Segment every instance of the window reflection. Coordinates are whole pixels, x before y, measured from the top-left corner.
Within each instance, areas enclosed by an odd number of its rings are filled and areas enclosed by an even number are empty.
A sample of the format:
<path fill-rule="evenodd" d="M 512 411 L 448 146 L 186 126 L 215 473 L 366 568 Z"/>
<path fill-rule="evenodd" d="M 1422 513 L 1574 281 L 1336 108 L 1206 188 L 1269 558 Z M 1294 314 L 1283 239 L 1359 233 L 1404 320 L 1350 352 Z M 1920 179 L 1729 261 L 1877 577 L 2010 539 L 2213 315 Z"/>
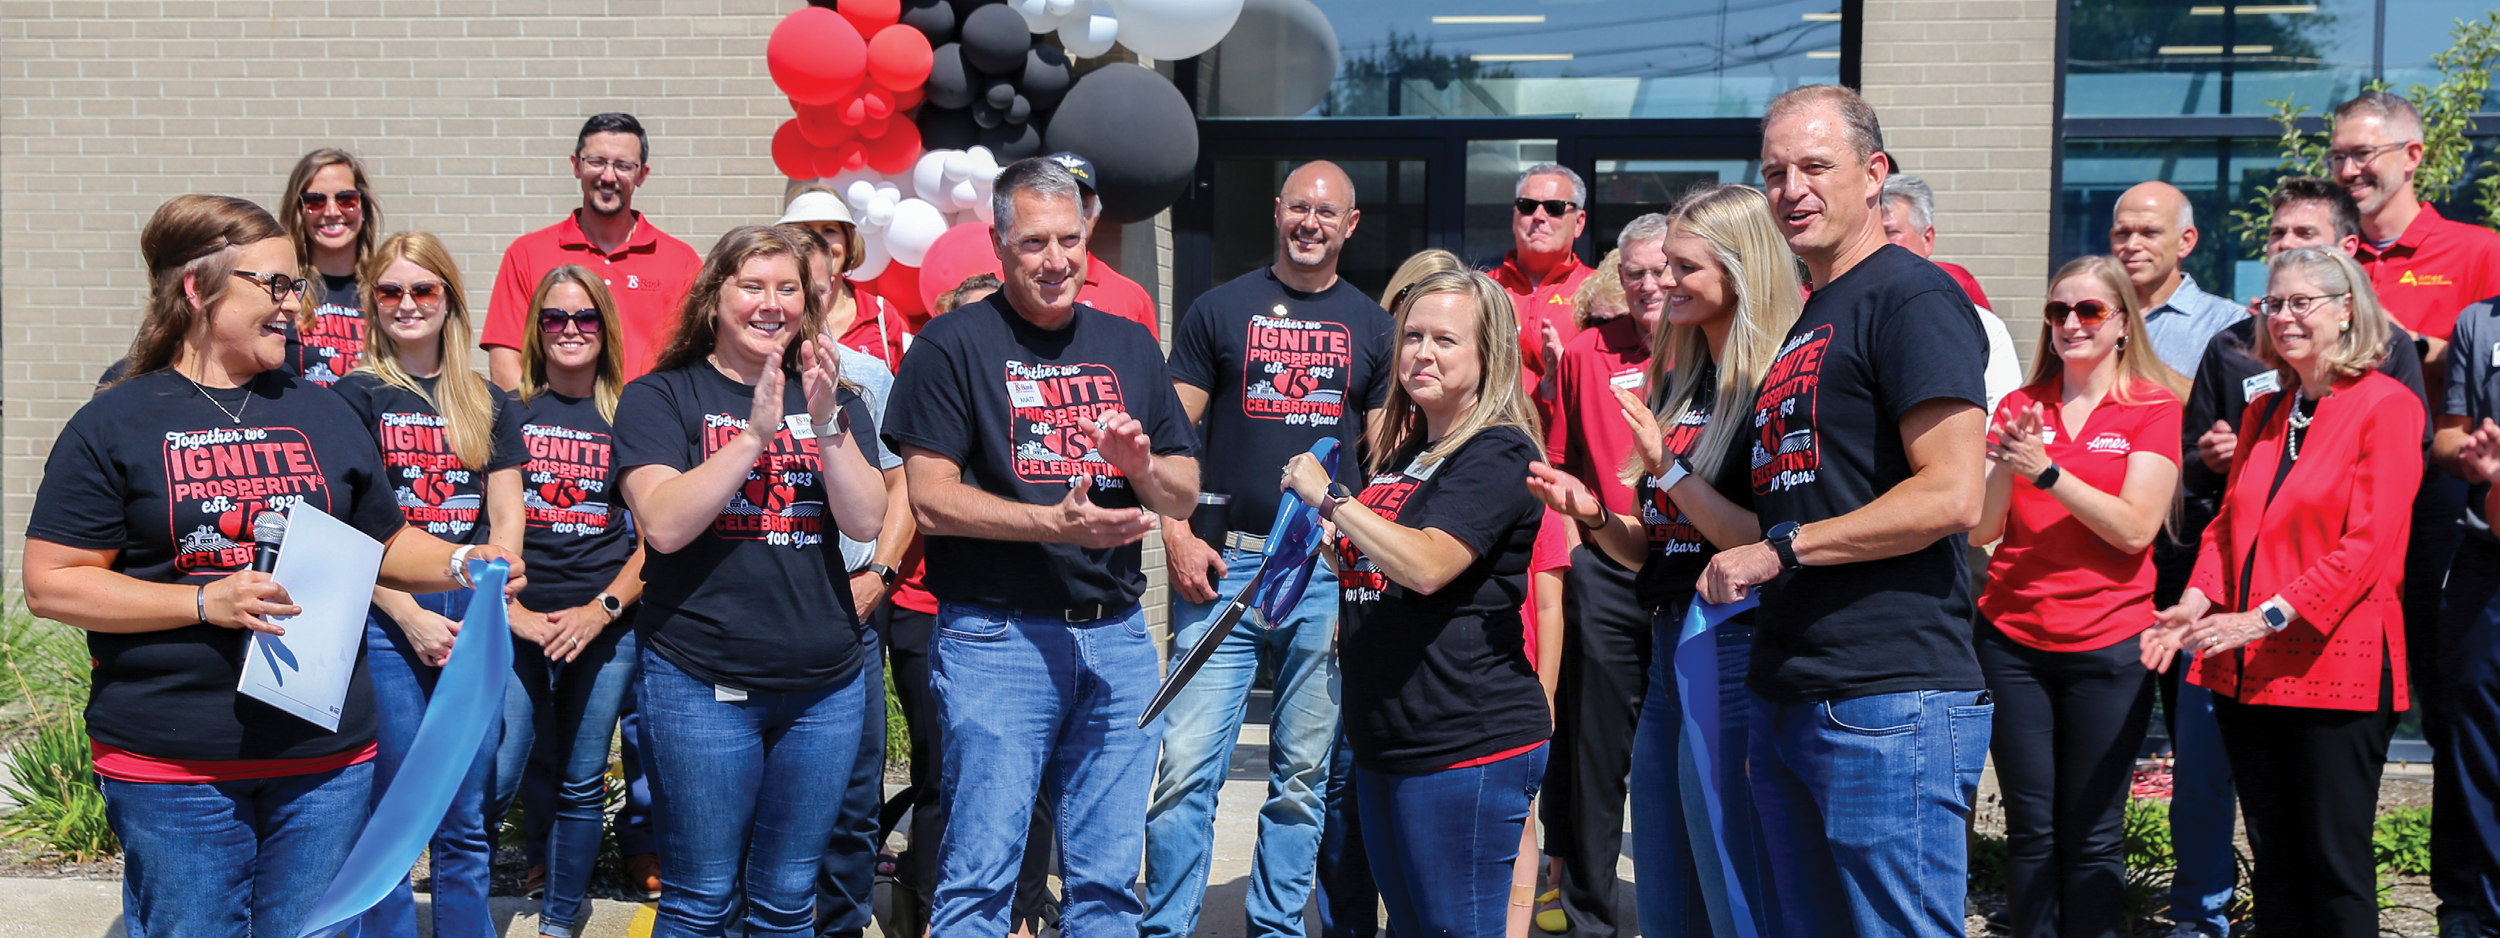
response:
<path fill-rule="evenodd" d="M 1641 214 L 1666 212 L 1690 191 L 1726 183 L 1758 184 L 1756 160 L 1744 158 L 1709 160 L 1621 159 L 1601 158 L 1594 161 L 1595 174 L 1591 179 L 1590 233 L 1592 262 L 1613 249 L 1623 228 Z"/>
<path fill-rule="evenodd" d="M 2296 2 L 2243 3 L 2211 0 L 2071 0 L 2066 113 L 2071 116 L 2125 116 L 2272 113 L 2265 101 L 2287 99 L 2318 112 L 2359 91 L 2373 69 L 2376 0 L 2300 0 Z"/>
<path fill-rule="evenodd" d="M 1418 160 L 1336 159 L 1352 181 L 1361 218 L 1339 257 L 1339 275 L 1366 295 L 1377 298 L 1398 265 L 1426 247 L 1425 164 Z M 1254 159 L 1219 159 L 1214 162 L 1214 217 L 1225 220 L 1212 228 L 1213 283 L 1219 284 L 1276 261 L 1278 235 L 1273 223 L 1275 199 L 1286 177 L 1306 160 Z"/>

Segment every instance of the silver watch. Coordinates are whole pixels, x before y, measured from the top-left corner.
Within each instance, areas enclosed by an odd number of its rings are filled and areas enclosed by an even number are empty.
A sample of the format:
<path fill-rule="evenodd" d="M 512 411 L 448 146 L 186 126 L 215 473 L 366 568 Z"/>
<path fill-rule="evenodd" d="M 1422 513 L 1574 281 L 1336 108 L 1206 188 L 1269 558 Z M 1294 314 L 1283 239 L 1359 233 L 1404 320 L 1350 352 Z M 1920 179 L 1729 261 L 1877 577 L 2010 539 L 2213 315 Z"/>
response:
<path fill-rule="evenodd" d="M 625 605 L 620 598 L 606 592 L 600 592 L 595 597 L 595 601 L 613 620 L 620 617 Z"/>

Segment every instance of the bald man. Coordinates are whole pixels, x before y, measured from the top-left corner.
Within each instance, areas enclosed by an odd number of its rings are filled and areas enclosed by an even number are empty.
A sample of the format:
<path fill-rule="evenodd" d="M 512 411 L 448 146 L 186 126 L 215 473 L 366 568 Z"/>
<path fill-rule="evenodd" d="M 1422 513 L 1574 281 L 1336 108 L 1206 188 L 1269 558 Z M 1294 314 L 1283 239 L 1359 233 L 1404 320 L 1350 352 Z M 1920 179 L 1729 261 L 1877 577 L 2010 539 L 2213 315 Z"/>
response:
<path fill-rule="evenodd" d="M 2203 291 L 2181 265 L 2200 240 L 2191 205 L 2185 194 L 2167 182 L 2151 181 L 2136 185 L 2123 194 L 2114 209 L 2110 238 L 2111 252 L 2123 265 L 2143 304 L 2147 333 L 2157 357 L 2180 375 L 2193 374 L 2212 335 L 2247 315 L 2241 304 Z"/>
<path fill-rule="evenodd" d="M 1276 261 L 1209 291 L 1192 304 L 1177 328 L 1169 363 L 1175 389 L 1192 422 L 1203 420 L 1202 502 L 1188 523 L 1164 522 L 1176 655 L 1204 637 L 1226 600 L 1245 587 L 1261 565 L 1279 496 L 1276 478 L 1286 461 L 1326 436 L 1339 439 L 1346 478 L 1361 480 L 1354 454 L 1366 412 L 1382 404 L 1391 376 L 1390 318 L 1378 304 L 1338 276 L 1339 255 L 1360 221 L 1352 180 L 1334 163 L 1314 161 L 1291 172 L 1275 201 Z M 1276 674 L 1269 738 L 1269 783 L 1245 905 L 1249 937 L 1300 936 L 1322 834 L 1322 805 L 1340 713 L 1330 682 L 1339 587 L 1324 564 L 1315 570 L 1301 603 L 1283 620 L 1239 624 L 1164 714 L 1164 745 L 1148 816 L 1142 936 L 1185 938 L 1196 933 L 1209 864 L 1218 791 L 1225 778 L 1254 678 L 1263 668 Z"/>

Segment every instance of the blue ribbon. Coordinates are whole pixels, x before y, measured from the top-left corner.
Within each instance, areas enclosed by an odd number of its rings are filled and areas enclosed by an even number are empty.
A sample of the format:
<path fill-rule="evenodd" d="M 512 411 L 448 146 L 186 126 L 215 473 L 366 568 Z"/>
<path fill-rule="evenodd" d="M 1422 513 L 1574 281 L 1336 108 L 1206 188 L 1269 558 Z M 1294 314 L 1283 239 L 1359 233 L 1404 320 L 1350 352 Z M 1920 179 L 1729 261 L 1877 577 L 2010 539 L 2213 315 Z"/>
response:
<path fill-rule="evenodd" d="M 1745 598 L 1723 605 L 1695 599 L 1688 610 L 1672 656 L 1683 717 L 1678 750 L 1680 793 L 1702 894 L 1716 935 L 1725 938 L 1754 938 L 1757 934 L 1748 888 L 1750 878 L 1733 858 L 1726 836 L 1725 794 L 1718 787 L 1725 769 L 1718 764 L 1722 751 L 1721 683 L 1716 631 L 1729 619 L 1758 605 L 1756 594 L 1750 591 Z"/>
<path fill-rule="evenodd" d="M 503 593 L 510 566 L 503 560 L 470 563 L 475 590 L 450 657 L 440 674 L 412 747 L 334 879 L 306 919 L 298 938 L 328 938 L 348 928 L 399 885 L 440 825 L 460 785 L 477 757 L 490 724 L 501 720 L 505 686 L 512 669 L 512 651 Z"/>
<path fill-rule="evenodd" d="M 1280 497 L 1276 514 L 1266 541 L 1267 571 L 1255 591 L 1256 604 L 1267 623 L 1284 620 L 1300 602 L 1312 574 L 1323 533 L 1319 512 L 1296 497 Z M 1314 443 L 1308 452 L 1319 460 L 1331 479 L 1336 476 L 1339 465 L 1338 439 L 1326 436 Z M 1288 568 L 1276 564 L 1293 564 Z"/>

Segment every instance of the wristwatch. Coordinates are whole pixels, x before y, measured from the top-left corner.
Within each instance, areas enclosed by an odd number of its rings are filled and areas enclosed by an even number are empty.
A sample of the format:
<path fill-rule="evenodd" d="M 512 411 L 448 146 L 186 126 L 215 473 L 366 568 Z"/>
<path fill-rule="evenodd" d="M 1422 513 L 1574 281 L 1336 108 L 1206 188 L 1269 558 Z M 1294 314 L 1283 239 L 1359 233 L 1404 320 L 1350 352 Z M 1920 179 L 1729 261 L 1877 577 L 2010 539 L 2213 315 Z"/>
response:
<path fill-rule="evenodd" d="M 1774 525 L 1766 534 L 1766 541 L 1772 548 L 1780 559 L 1784 571 L 1795 571 L 1803 568 L 1793 549 L 1793 541 L 1801 528 L 1797 522 L 1789 521 Z"/>
<path fill-rule="evenodd" d="M 595 601 L 613 620 L 621 616 L 625 604 L 620 598 L 605 592 L 600 592 L 595 597 Z"/>
<path fill-rule="evenodd" d="M 2271 632 L 2280 632 L 2288 626 L 2288 617 L 2284 611 L 2270 602 L 2261 605 L 2258 611 L 2267 628 Z"/>
<path fill-rule="evenodd" d="M 862 568 L 863 572 L 868 572 L 876 575 L 884 586 L 891 588 L 896 581 L 899 574 L 894 568 L 880 563 L 870 562 Z"/>
<path fill-rule="evenodd" d="M 2053 462 L 2037 476 L 2033 480 L 2037 489 L 2045 492 L 2050 489 L 2058 482 L 2062 475 L 2062 469 Z"/>
<path fill-rule="evenodd" d="M 1333 520 L 1333 513 L 1346 502 L 1354 499 L 1357 494 L 1342 483 L 1332 481 L 1327 490 L 1326 502 L 1318 508 L 1323 519 Z"/>

